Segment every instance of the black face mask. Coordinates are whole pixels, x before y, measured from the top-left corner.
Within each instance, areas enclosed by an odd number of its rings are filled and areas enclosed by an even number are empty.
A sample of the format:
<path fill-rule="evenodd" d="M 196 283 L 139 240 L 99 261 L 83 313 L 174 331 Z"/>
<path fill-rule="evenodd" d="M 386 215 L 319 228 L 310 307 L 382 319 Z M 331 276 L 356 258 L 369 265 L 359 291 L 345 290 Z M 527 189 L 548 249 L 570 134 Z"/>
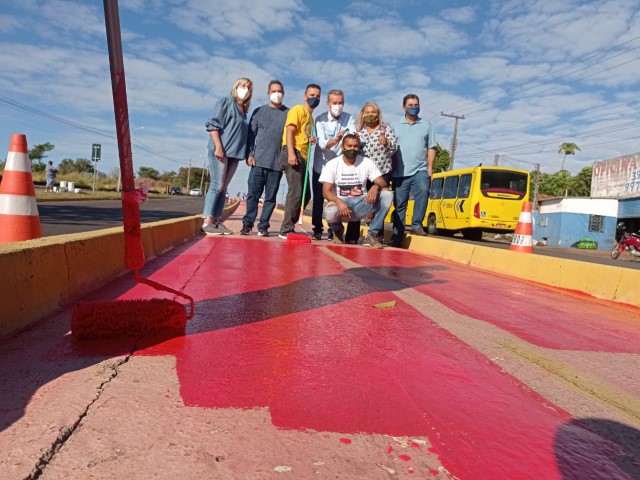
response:
<path fill-rule="evenodd" d="M 346 158 L 353 159 L 357 157 L 358 151 L 356 150 L 344 150 L 343 153 Z"/>
<path fill-rule="evenodd" d="M 317 97 L 310 97 L 306 99 L 307 104 L 311 107 L 310 108 L 314 109 L 319 105 L 320 101 L 321 100 Z"/>

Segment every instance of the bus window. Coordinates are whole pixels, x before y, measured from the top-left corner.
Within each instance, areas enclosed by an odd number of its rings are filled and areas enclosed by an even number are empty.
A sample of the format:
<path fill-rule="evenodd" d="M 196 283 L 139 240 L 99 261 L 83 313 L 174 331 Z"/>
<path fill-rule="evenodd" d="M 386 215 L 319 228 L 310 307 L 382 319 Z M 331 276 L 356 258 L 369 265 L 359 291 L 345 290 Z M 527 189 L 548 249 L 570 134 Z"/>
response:
<path fill-rule="evenodd" d="M 456 193 L 457 195 L 459 176 L 451 176 L 446 178 L 445 177 L 444 187 L 444 191 L 443 198 L 449 199 L 456 198 Z"/>
<path fill-rule="evenodd" d="M 470 193 L 472 176 L 471 174 L 465 174 L 460 177 L 460 183 L 458 189 L 458 198 L 468 198 Z"/>
<path fill-rule="evenodd" d="M 512 195 L 522 198 L 526 195 L 527 189 L 528 175 L 523 173 L 504 170 L 483 170 L 481 174 L 481 188 L 483 196 L 492 196 L 501 194 Z"/>
<path fill-rule="evenodd" d="M 430 198 L 433 199 L 439 199 L 442 197 L 443 185 L 443 178 L 438 178 L 433 180 L 430 191 Z"/>

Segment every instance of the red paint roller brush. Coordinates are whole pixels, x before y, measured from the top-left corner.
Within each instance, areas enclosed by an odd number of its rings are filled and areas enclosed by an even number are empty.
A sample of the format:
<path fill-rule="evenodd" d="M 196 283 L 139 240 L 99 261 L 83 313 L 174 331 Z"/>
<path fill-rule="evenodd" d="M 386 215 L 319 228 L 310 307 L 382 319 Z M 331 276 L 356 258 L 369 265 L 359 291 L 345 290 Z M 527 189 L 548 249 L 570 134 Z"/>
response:
<path fill-rule="evenodd" d="M 132 270 L 136 281 L 184 298 L 191 304 L 188 316 L 185 306 L 175 300 L 161 299 L 137 300 L 91 303 L 81 303 L 75 306 L 72 315 L 71 327 L 73 337 L 83 339 L 151 335 L 178 336 L 184 334 L 187 319 L 193 318 L 194 302 L 192 297 L 146 278 L 139 276 L 139 270 L 144 266 L 145 260 L 141 237 L 139 204 L 146 199 L 146 191 L 135 188 L 133 170 L 126 89 L 118 8 L 118 0 L 104 0 L 105 20 L 110 63 L 114 107 L 123 191 L 122 200 L 126 266 Z"/>

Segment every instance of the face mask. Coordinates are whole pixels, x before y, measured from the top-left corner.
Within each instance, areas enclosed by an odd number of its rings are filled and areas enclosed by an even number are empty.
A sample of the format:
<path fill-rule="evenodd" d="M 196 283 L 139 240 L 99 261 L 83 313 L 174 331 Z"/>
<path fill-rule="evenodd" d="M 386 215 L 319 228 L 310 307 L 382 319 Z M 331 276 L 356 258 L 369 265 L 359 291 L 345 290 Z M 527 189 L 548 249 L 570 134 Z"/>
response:
<path fill-rule="evenodd" d="M 365 124 L 369 125 L 378 123 L 379 119 L 380 118 L 376 115 L 367 115 L 363 117 L 363 120 Z"/>
<path fill-rule="evenodd" d="M 238 87 L 236 91 L 236 94 L 239 99 L 242 100 L 246 99 L 248 95 L 249 91 L 249 89 L 245 87 Z"/>
<path fill-rule="evenodd" d="M 317 97 L 309 97 L 311 98 L 307 98 L 306 101 L 310 108 L 314 109 L 319 105 L 320 101 L 321 100 Z"/>
<path fill-rule="evenodd" d="M 356 158 L 358 151 L 356 150 L 344 150 L 343 153 L 346 158 L 352 159 Z"/>
<path fill-rule="evenodd" d="M 282 92 L 274 92 L 270 94 L 269 98 L 272 103 L 280 105 L 284 96 Z"/>
<path fill-rule="evenodd" d="M 415 116 L 414 117 L 418 115 L 420 111 L 420 106 L 410 106 L 412 107 L 407 107 L 405 111 L 407 115 L 411 116 Z"/>
<path fill-rule="evenodd" d="M 335 104 L 330 106 L 330 110 L 331 114 L 335 117 L 339 117 L 342 112 L 343 108 L 343 105 L 337 104 Z"/>

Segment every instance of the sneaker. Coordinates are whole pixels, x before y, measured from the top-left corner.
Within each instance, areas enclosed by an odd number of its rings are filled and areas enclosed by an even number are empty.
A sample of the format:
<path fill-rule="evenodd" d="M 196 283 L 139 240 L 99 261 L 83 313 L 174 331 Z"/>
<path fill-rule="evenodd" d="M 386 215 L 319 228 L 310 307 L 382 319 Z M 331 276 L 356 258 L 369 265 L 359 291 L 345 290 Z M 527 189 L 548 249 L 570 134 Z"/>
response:
<path fill-rule="evenodd" d="M 367 246 L 376 249 L 382 249 L 383 247 L 382 242 L 381 244 L 377 237 L 370 235 L 368 235 L 365 239 L 363 243 L 363 246 Z"/>
<path fill-rule="evenodd" d="M 220 235 L 224 235 L 224 231 L 219 228 L 219 224 L 215 223 L 217 224 L 211 224 L 203 225 L 201 229 L 201 231 L 207 235 L 214 236 Z"/>
<path fill-rule="evenodd" d="M 259 229 L 257 235 L 260 237 L 269 237 L 269 233 L 267 229 Z"/>
<path fill-rule="evenodd" d="M 252 229 L 251 227 L 247 225 L 243 225 L 243 226 L 239 233 L 241 235 L 250 235 Z"/>
<path fill-rule="evenodd" d="M 224 226 L 222 223 L 218 223 L 217 226 L 218 229 L 221 230 L 223 235 L 228 235 L 233 234 L 233 231 Z"/>
<path fill-rule="evenodd" d="M 412 229 L 410 230 L 410 234 L 416 236 L 427 236 L 426 232 L 421 228 L 415 228 L 417 229 Z"/>
<path fill-rule="evenodd" d="M 341 245 L 344 244 L 344 231 L 333 231 L 332 243 Z"/>
<path fill-rule="evenodd" d="M 315 232 L 312 237 L 314 241 L 315 240 L 321 240 L 322 238 L 322 232 Z"/>
<path fill-rule="evenodd" d="M 283 232 L 279 233 L 278 237 L 281 239 L 286 240 L 289 232 L 287 232 L 281 233 Z"/>

